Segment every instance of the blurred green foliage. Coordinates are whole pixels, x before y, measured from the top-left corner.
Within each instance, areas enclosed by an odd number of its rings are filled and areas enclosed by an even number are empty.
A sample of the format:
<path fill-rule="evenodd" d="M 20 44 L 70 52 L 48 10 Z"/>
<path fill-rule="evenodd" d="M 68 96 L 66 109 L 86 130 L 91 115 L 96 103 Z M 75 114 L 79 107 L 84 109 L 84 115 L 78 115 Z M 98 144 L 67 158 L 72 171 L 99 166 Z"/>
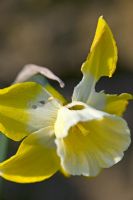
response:
<path fill-rule="evenodd" d="M 4 135 L 1 133 L 0 134 L 0 162 L 1 162 L 6 158 L 7 154 L 8 142 L 8 138 Z"/>

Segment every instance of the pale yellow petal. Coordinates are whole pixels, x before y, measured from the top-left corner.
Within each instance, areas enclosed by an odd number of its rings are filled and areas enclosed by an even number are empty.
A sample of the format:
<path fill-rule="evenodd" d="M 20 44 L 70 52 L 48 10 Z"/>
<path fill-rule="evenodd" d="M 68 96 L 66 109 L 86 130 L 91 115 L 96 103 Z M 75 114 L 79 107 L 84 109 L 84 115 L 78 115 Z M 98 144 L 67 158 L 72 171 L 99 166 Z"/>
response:
<path fill-rule="evenodd" d="M 50 95 L 38 84 L 32 82 L 28 82 L 26 83 L 21 83 L 13 85 L 7 88 L 1 89 L 0 92 L 0 131 L 2 132 L 10 138 L 17 141 L 20 140 L 27 135 L 44 127 L 45 123 L 49 119 L 51 120 L 52 116 L 55 116 L 56 110 L 58 110 L 57 105 L 60 103 L 56 103 L 55 104 L 56 100 L 48 101 L 50 97 Z M 48 115 L 53 115 L 51 116 Z"/>
<path fill-rule="evenodd" d="M 94 120 L 80 121 L 72 126 L 69 127 L 68 132 L 66 136 L 61 138 L 61 137 L 56 139 L 57 151 L 58 155 L 60 156 L 62 168 L 69 174 L 75 175 L 94 176 L 98 175 L 102 168 L 106 168 L 110 167 L 118 162 L 122 159 L 124 151 L 127 149 L 130 143 L 130 132 L 126 123 L 123 119 L 114 115 L 111 115 L 104 113 L 101 118 L 94 118 Z M 73 118 L 69 116 L 69 122 Z M 60 129 L 61 134 L 64 131 Z"/>
<path fill-rule="evenodd" d="M 34 102 L 30 102 L 29 107 L 29 109 L 27 111 L 29 118 L 27 125 L 27 130 L 31 133 L 45 127 L 52 127 L 50 128 L 54 129 L 54 125 L 57 117 L 58 111 L 59 110 L 61 106 L 59 102 L 56 101 L 56 99 L 50 99 L 47 103 L 43 102 L 42 98 L 39 96 Z"/>

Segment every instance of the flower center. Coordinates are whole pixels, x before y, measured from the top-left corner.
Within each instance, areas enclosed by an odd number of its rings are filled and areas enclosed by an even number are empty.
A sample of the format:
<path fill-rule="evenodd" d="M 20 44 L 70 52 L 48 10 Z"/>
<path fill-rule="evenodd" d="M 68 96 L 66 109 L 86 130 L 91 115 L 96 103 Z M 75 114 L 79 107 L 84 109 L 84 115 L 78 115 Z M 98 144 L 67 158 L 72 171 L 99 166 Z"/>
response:
<path fill-rule="evenodd" d="M 65 106 L 70 110 L 84 110 L 82 109 L 86 108 L 86 104 L 82 103 L 84 102 L 77 102 L 79 101 L 75 102 L 77 101 L 70 103 Z"/>
<path fill-rule="evenodd" d="M 84 109 L 84 106 L 82 105 L 75 105 L 71 107 L 70 106 L 69 110 L 80 110 Z"/>

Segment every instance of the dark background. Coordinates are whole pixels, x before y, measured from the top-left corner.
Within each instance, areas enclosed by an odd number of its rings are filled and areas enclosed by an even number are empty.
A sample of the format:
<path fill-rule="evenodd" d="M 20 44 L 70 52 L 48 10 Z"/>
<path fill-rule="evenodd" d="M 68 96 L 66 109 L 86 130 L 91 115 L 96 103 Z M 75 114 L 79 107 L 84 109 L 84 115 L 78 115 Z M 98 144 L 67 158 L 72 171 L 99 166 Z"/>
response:
<path fill-rule="evenodd" d="M 66 83 L 64 94 L 70 97 L 74 86 L 78 83 L 81 78 L 80 68 L 81 64 L 85 59 L 89 50 L 90 45 L 94 35 L 98 17 L 101 15 L 106 19 L 112 30 L 116 40 L 119 51 L 119 60 L 117 70 L 113 78 L 109 79 L 103 78 L 97 86 L 97 90 L 105 89 L 106 92 L 115 93 L 128 92 L 133 93 L 133 9 L 133 0 L 92 0 L 16 0 L 0 0 L 0 87 L 6 86 L 10 85 L 19 71 L 25 64 L 32 63 L 48 67 L 63 79 Z M 66 178 L 62 175 L 58 173 L 50 179 L 40 183 L 32 184 L 17 184 L 3 180 L 3 200 L 10 200 L 8 199 L 18 200 L 66 200 L 133 200 L 133 146 L 130 146 L 123 159 L 120 163 L 109 169 L 104 170 L 99 176 L 93 179 L 78 177 L 74 177 Z M 133 109 L 133 102 L 129 106 L 125 116 L 130 128 L 133 133 L 133 121 L 132 117 Z M 8 150 L 10 154 L 16 150 L 14 142 L 10 141 Z"/>

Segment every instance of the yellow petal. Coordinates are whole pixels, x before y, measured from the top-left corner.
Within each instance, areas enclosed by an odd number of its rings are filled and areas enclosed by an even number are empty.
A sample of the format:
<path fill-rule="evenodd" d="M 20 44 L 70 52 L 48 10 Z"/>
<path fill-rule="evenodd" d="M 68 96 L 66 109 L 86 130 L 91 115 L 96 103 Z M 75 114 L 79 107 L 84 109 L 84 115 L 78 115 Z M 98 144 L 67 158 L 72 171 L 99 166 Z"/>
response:
<path fill-rule="evenodd" d="M 113 114 L 120 116 L 122 116 L 127 107 L 128 103 L 128 101 L 133 99 L 133 96 L 131 94 L 125 93 L 118 95 L 114 94 L 112 95 L 106 94 L 103 92 L 99 92 L 101 93 L 94 92 L 92 96 L 91 97 L 89 104 L 91 106 L 96 108 L 96 109 L 104 111 L 108 113 Z"/>
<path fill-rule="evenodd" d="M 116 95 L 107 95 L 106 98 L 106 105 L 104 111 L 109 113 L 119 115 L 117 116 L 122 116 L 126 109 L 128 104 L 128 100 L 132 100 L 133 98 L 133 96 L 131 94 L 123 93 L 124 94 Z"/>
<path fill-rule="evenodd" d="M 99 78 L 103 76 L 107 76 L 111 77 L 114 71 L 115 71 L 117 60 L 117 48 L 111 31 L 109 27 L 103 18 L 104 17 L 100 17 L 98 21 L 98 23 L 95 36 L 88 56 L 86 61 L 83 64 L 81 70 L 83 73 L 83 78 L 79 84 L 75 87 L 72 99 L 74 100 L 72 101 L 82 101 L 88 103 L 92 93 L 95 89 L 95 85 Z"/>
<path fill-rule="evenodd" d="M 97 80 L 102 76 L 107 76 L 111 77 L 114 71 L 115 71 L 117 59 L 117 49 L 115 41 L 113 37 L 113 35 L 108 25 L 104 19 L 102 18 L 104 17 L 100 17 L 98 21 L 98 23 L 94 39 L 90 50 L 90 54 L 89 54 L 87 59 L 88 61 L 88 63 L 84 64 L 82 68 L 82 71 L 85 73 L 92 73 L 92 76 L 93 74 L 96 80 L 97 78 Z M 89 64 L 89 59 L 92 62 L 90 63 Z"/>
<path fill-rule="evenodd" d="M 49 95 L 40 85 L 32 82 L 29 82 L 25 83 L 21 83 L 13 85 L 7 88 L 3 89 L 0 90 L 0 131 L 2 132 L 10 138 L 17 141 L 20 140 L 27 135 L 44 127 L 45 123 L 49 119 L 51 119 L 48 114 L 49 113 L 55 115 L 54 109 L 55 110 L 57 110 L 57 105 L 54 106 L 51 102 L 45 103 L 48 101 Z M 48 106 L 45 105 L 48 104 Z M 47 108 L 46 110 L 44 109 Z M 50 124 L 52 123 L 51 121 Z"/>
<path fill-rule="evenodd" d="M 53 130 L 48 127 L 49 128 L 42 129 L 37 132 L 35 132 L 30 135 L 25 139 L 24 139 L 19 148 L 16 154 L 7 160 L 2 163 L 0 163 L 0 176 L 8 180 L 20 183 L 29 183 L 41 181 L 46 179 L 53 175 L 60 167 L 59 163 L 59 159 L 56 154 L 55 147 L 53 132 Z"/>
<path fill-rule="evenodd" d="M 61 165 L 68 174 L 75 175 L 94 176 L 98 175 L 102 168 L 106 168 L 110 167 L 115 164 L 121 160 L 123 156 L 123 152 L 127 149 L 130 143 L 130 133 L 126 123 L 122 118 L 113 115 L 105 114 L 102 119 L 95 119 L 91 121 L 85 122 L 80 122 L 69 129 L 67 137 L 61 138 L 57 138 L 56 141 L 57 148 L 57 152 L 60 157 L 61 161 Z"/>

